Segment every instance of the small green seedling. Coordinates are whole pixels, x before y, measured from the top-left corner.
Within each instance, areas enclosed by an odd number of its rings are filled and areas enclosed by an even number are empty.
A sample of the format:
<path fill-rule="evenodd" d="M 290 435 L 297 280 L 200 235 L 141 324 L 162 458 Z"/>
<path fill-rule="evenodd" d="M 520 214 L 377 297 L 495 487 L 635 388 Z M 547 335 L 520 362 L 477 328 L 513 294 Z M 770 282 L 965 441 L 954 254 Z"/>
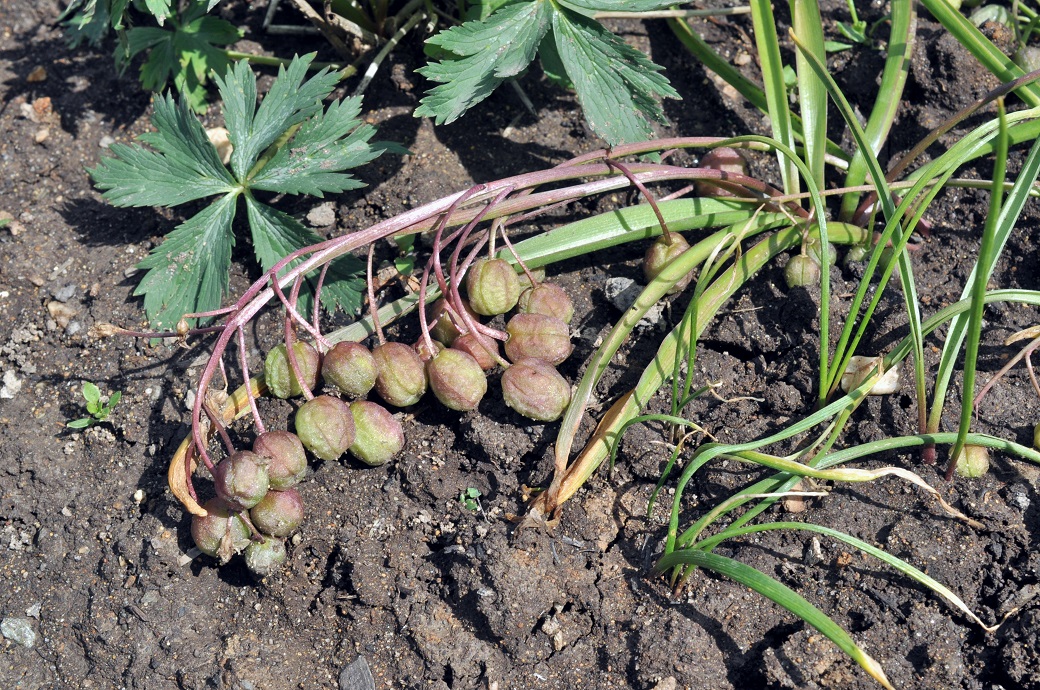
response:
<path fill-rule="evenodd" d="M 474 487 L 470 487 L 459 494 L 459 501 L 465 509 L 475 512 L 481 509 L 481 505 L 479 499 L 481 495 L 481 491 Z"/>
<path fill-rule="evenodd" d="M 415 244 L 416 234 L 393 238 L 399 252 L 399 255 L 394 259 L 394 263 L 397 270 L 401 275 L 406 276 L 410 275 L 414 272 L 416 257 L 416 251 Z"/>
<path fill-rule="evenodd" d="M 103 401 L 100 390 L 96 385 L 90 382 L 84 382 L 82 393 L 86 403 L 86 408 L 89 415 L 69 422 L 66 427 L 77 429 L 86 428 L 106 421 L 115 407 L 121 400 L 121 391 L 117 391 Z"/>

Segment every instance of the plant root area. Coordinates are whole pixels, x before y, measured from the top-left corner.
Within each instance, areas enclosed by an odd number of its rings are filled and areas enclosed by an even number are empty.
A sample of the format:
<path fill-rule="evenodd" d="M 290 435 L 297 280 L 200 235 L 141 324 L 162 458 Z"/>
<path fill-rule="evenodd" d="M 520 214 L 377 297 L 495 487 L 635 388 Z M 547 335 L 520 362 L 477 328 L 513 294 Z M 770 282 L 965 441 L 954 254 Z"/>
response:
<path fill-rule="evenodd" d="M 143 326 L 135 265 L 193 210 L 115 209 L 102 200 L 86 175 L 113 142 L 128 142 L 149 128 L 150 96 L 139 89 L 136 63 L 120 78 L 112 67 L 112 44 L 72 51 L 56 23 L 61 3 L 5 0 L 0 9 L 0 211 L 12 220 L 0 233 L 0 688 L 221 688 L 274 690 L 371 687 L 360 667 L 367 664 L 376 688 L 468 689 L 631 688 L 871 688 L 876 684 L 820 633 L 741 585 L 700 570 L 677 592 L 651 570 L 663 547 L 674 479 L 648 517 L 647 500 L 669 455 L 666 430 L 655 424 L 630 430 L 613 470 L 602 467 L 565 507 L 555 531 L 515 530 L 526 488 L 549 485 L 556 425 L 527 423 L 502 404 L 495 379 L 478 412 L 458 415 L 426 399 L 404 415 L 407 448 L 389 465 L 368 469 L 352 461 L 316 463 L 300 489 L 308 511 L 282 574 L 255 582 L 238 557 L 222 568 L 207 556 L 190 557 L 189 516 L 166 490 L 166 464 L 188 429 L 192 391 L 208 355 L 208 340 L 153 346 L 145 340 L 92 337 L 99 323 Z M 721 545 L 718 552 L 753 566 L 791 587 L 849 631 L 899 688 L 1040 688 L 1040 473 L 1035 465 L 998 454 L 984 477 L 946 482 L 914 452 L 867 458 L 862 467 L 893 465 L 916 470 L 952 504 L 985 525 L 979 530 L 953 520 L 920 491 L 893 477 L 867 484 L 817 484 L 829 495 L 769 511 L 759 519 L 805 520 L 844 531 L 909 561 L 946 585 L 988 624 L 1017 609 L 996 633 L 988 633 L 911 579 L 841 544 L 803 532 L 772 532 Z M 287 198 L 278 203 L 326 235 L 349 232 L 479 182 L 557 164 L 603 145 L 588 132 L 576 100 L 533 68 L 519 81 L 536 115 L 506 86 L 453 125 L 438 127 L 410 116 L 423 92 L 421 44 L 405 42 L 377 74 L 365 97 L 365 116 L 412 154 L 383 157 L 358 172 L 369 188 L 327 200 Z M 818 291 L 785 288 L 780 262 L 769 265 L 724 306 L 698 346 L 696 381 L 718 386 L 684 412 L 719 441 L 754 440 L 812 412 L 819 354 Z M 765 119 L 693 61 L 663 23 L 616 22 L 610 28 L 661 63 L 684 100 L 667 102 L 667 134 L 727 136 L 769 131 Z M 930 129 L 996 84 L 929 16 L 922 16 L 906 95 L 885 160 L 906 151 Z M 933 227 L 913 261 L 925 314 L 957 300 L 976 254 L 988 199 L 983 191 L 952 189 L 927 213 Z M 604 296 L 608 278 L 640 278 L 641 247 L 629 246 L 551 267 L 548 274 L 575 297 L 574 354 L 561 370 L 573 382 L 620 313 Z M 978 408 L 974 429 L 1030 445 L 1040 405 L 1020 364 L 996 385 Z M 916 432 L 917 409 L 909 364 L 900 393 L 871 399 L 852 418 L 841 447 Z M 636 332 L 595 392 L 596 416 L 632 385 L 686 305 L 681 295 L 662 312 L 662 324 Z M 689 483 L 681 509 L 684 526 L 763 473 L 731 461 L 710 464 Z M 992 280 L 1000 288 L 1040 289 L 1037 212 L 1032 202 Z M 979 369 L 984 383 L 1014 354 L 1006 336 L 1038 322 L 1036 309 L 988 308 Z M 851 100 L 870 108 L 883 57 L 877 49 L 861 46 L 831 56 L 831 69 Z M 237 49 L 289 56 L 319 43 L 266 36 L 260 26 L 265 4 L 229 3 L 217 11 L 248 29 Z M 695 25 L 701 36 L 758 79 L 750 20 L 734 17 Z M 906 333 L 901 294 L 888 290 L 861 354 L 884 353 Z M 124 395 L 109 420 L 84 431 L 65 428 L 83 414 L 82 382 Z M 248 336 L 257 356 L 279 342 L 281 319 L 272 311 L 261 316 Z M 258 277 L 245 236 L 240 235 L 230 287 L 237 294 Z M 831 309 L 842 319 L 857 277 L 838 260 Z M 639 200 L 632 191 L 558 213 L 560 221 Z M 267 401 L 261 406 L 269 428 L 284 428 L 297 403 Z M 826 27 L 848 20 L 843 2 L 825 4 Z M 758 155 L 752 173 L 775 180 L 775 158 Z M 931 377 L 942 344 L 937 335 L 925 343 Z M 458 497 L 472 487 L 480 490 L 479 509 L 470 511 Z M 251 443 L 253 431 L 241 422 L 230 430 L 242 446 Z M 418 328 L 408 321 L 390 333 L 411 343 Z M 960 403 L 951 396 L 944 427 L 954 429 Z M 935 156 L 959 135 L 954 130 L 928 152 Z M 988 162 L 960 174 L 985 178 Z M 278 17 L 300 22 L 287 2 Z M 205 472 L 199 472 L 199 492 L 211 490 Z M 650 407 L 667 410 L 664 391 Z M 214 105 L 204 122 L 220 124 Z M 385 242 L 376 257 L 394 258 Z"/>

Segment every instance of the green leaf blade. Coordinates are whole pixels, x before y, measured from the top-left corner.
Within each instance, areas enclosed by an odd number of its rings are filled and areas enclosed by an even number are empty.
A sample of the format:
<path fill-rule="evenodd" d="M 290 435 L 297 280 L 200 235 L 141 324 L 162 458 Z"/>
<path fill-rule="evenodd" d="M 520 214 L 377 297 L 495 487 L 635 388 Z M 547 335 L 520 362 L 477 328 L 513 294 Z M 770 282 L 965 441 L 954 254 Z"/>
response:
<path fill-rule="evenodd" d="M 100 391 L 96 384 L 89 382 L 85 382 L 83 386 L 82 393 L 85 400 L 89 403 L 96 403 L 100 401 Z"/>
<path fill-rule="evenodd" d="M 170 16 L 172 12 L 171 8 L 172 0 L 144 0 L 147 11 L 154 16 L 157 22 L 162 25 L 166 18 Z"/>
<path fill-rule="evenodd" d="M 331 104 L 325 113 L 319 113 L 305 123 L 289 143 L 282 147 L 250 182 L 250 188 L 294 194 L 309 194 L 320 197 L 327 193 L 338 193 L 363 186 L 361 182 L 343 171 L 369 162 L 379 156 L 382 150 L 369 144 L 376 128 L 361 123 L 357 116 L 360 111 L 360 98 L 353 98 Z"/>
<path fill-rule="evenodd" d="M 280 67 L 278 76 L 260 105 L 256 106 L 256 76 L 245 61 L 240 61 L 221 78 L 217 78 L 218 88 L 224 101 L 224 113 L 229 136 L 234 148 L 231 158 L 231 169 L 239 180 L 244 180 L 258 156 L 288 130 L 321 112 L 323 99 L 329 95 L 338 82 L 338 74 L 324 69 L 305 82 L 303 80 L 315 54 L 294 58 L 288 68 Z"/>
<path fill-rule="evenodd" d="M 502 8 L 483 21 L 472 21 L 444 31 L 428 39 L 428 45 L 444 49 L 459 57 L 430 63 L 417 71 L 429 80 L 441 84 L 429 90 L 414 113 L 416 117 L 431 116 L 438 125 L 452 122 L 489 95 L 506 79 L 516 76 L 533 60 L 542 39 L 548 30 L 552 13 L 551 3 L 541 0 L 535 2 L 517 3 Z"/>
<path fill-rule="evenodd" d="M 860 648 L 846 631 L 799 594 L 778 581 L 751 567 L 732 559 L 697 549 L 686 549 L 664 555 L 657 565 L 658 571 L 665 571 L 680 565 L 693 565 L 709 569 L 748 587 L 783 607 L 821 632 L 887 689 L 892 687 L 879 663 Z"/>
<path fill-rule="evenodd" d="M 236 210 L 237 194 L 228 194 L 179 226 L 137 266 L 149 270 L 134 292 L 135 296 L 144 296 L 146 314 L 154 327 L 161 329 L 172 329 L 185 314 L 217 309 L 227 289 L 232 247 L 235 243 L 232 225 Z"/>
<path fill-rule="evenodd" d="M 140 136 L 140 140 L 157 149 L 153 152 L 139 145 L 113 144 L 109 149 L 114 156 L 103 158 L 97 167 L 88 171 L 105 198 L 116 206 L 175 206 L 186 202 L 233 191 L 235 182 L 219 160 L 217 153 L 198 121 L 185 103 L 175 104 L 172 97 L 168 94 L 156 100 L 152 122 L 157 131 Z"/>
<path fill-rule="evenodd" d="M 286 256 L 298 250 L 321 242 L 322 238 L 288 215 L 250 197 L 246 197 L 246 205 L 256 254 L 263 270 L 268 271 Z M 355 313 L 361 305 L 364 287 L 363 266 L 360 261 L 351 256 L 346 256 L 331 263 L 324 279 L 321 294 L 323 307 L 331 313 L 339 307 L 348 313 Z M 313 282 L 317 276 L 316 271 L 309 274 L 301 289 L 298 310 L 308 316 L 313 307 Z M 296 260 L 287 265 L 279 274 L 284 273 L 300 261 Z"/>
<path fill-rule="evenodd" d="M 653 134 L 649 121 L 666 122 L 663 110 L 656 97 L 679 98 L 678 94 L 660 72 L 662 68 L 609 32 L 596 22 L 574 11 L 563 9 L 553 14 L 553 29 L 558 54 L 574 86 L 588 122 L 595 131 L 612 145 L 648 140 Z"/>

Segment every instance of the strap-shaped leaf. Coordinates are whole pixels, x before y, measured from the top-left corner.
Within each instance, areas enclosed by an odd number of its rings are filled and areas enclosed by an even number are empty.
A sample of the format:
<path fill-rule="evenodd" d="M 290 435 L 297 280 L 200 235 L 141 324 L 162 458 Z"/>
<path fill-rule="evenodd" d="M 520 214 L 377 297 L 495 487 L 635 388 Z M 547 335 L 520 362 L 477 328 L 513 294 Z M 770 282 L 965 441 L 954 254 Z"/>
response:
<path fill-rule="evenodd" d="M 146 312 L 152 325 L 161 329 L 172 328 L 184 314 L 217 309 L 227 289 L 232 247 L 235 243 L 232 225 L 236 209 L 237 194 L 230 194 L 223 197 L 178 227 L 137 266 L 149 270 L 134 292 L 136 296 L 144 295 Z"/>
<path fill-rule="evenodd" d="M 657 568 L 663 571 L 681 564 L 695 565 L 712 570 L 752 589 L 783 607 L 817 629 L 856 662 L 884 687 L 892 690 L 892 686 L 879 663 L 856 644 L 849 634 L 821 611 L 796 592 L 773 578 L 740 562 L 720 555 L 694 549 L 688 549 L 667 554 L 657 563 Z"/>
<path fill-rule="evenodd" d="M 533 60 L 540 42 L 548 29 L 553 12 L 551 2 L 538 1 L 518 3 L 504 7 L 483 21 L 471 21 L 437 34 L 427 41 L 428 45 L 439 47 L 459 57 L 431 63 L 417 71 L 425 77 L 440 84 L 428 92 L 415 112 L 416 116 L 431 116 L 439 124 L 453 122 L 470 108 L 485 99 L 504 80 L 517 75 Z"/>
<path fill-rule="evenodd" d="M 612 145 L 647 140 L 653 134 L 648 120 L 665 122 L 664 113 L 656 97 L 680 98 L 678 94 L 660 72 L 661 68 L 590 18 L 565 8 L 553 13 L 553 29 L 558 53 L 574 86 L 589 123 L 595 131 Z"/>
<path fill-rule="evenodd" d="M 336 193 L 364 186 L 354 176 L 341 171 L 359 166 L 376 158 L 382 152 L 368 143 L 375 132 L 375 127 L 363 124 L 357 117 L 360 111 L 360 98 L 351 98 L 332 103 L 324 113 L 317 114 L 303 125 L 289 143 L 281 147 L 266 165 L 250 181 L 250 188 L 295 194 L 310 194 L 320 197 L 325 193 Z"/>

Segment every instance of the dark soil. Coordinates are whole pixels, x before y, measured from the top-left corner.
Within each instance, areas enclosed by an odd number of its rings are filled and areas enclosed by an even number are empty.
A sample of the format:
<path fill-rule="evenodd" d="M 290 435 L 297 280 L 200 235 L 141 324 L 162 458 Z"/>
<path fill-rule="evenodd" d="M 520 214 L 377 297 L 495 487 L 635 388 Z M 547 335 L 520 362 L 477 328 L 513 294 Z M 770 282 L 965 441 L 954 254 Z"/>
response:
<path fill-rule="evenodd" d="M 874 683 L 820 634 L 741 585 L 698 571 L 678 597 L 651 570 L 665 537 L 666 505 L 645 518 L 646 501 L 667 456 L 660 427 L 632 429 L 614 471 L 601 471 L 566 505 L 556 532 L 515 531 L 507 516 L 523 513 L 522 487 L 548 484 L 555 426 L 524 423 L 490 395 L 477 414 L 456 415 L 425 401 L 406 419 L 407 448 L 395 463 L 372 470 L 348 463 L 321 463 L 301 489 L 309 511 L 283 574 L 256 584 L 238 559 L 220 569 L 207 557 L 184 558 L 192 546 L 187 514 L 166 490 L 165 465 L 188 428 L 185 401 L 208 354 L 205 340 L 190 349 L 88 335 L 95 323 L 142 324 L 133 266 L 180 220 L 177 214 L 115 209 L 103 202 L 86 175 L 111 141 L 128 141 L 148 128 L 149 96 L 113 71 L 110 49 L 71 51 L 54 23 L 59 3 L 4 0 L 0 9 L 0 206 L 17 221 L 0 230 L 0 371 L 0 616 L 34 631 L 33 645 L 0 642 L 0 688 L 355 688 L 340 671 L 362 656 L 380 688 L 858 688 Z M 895 479 L 836 487 L 793 518 L 841 529 L 914 563 L 951 588 L 987 623 L 1022 605 L 999 631 L 991 635 L 911 580 L 841 545 L 798 533 L 771 533 L 719 548 L 796 589 L 853 634 L 900 688 L 1036 688 L 1039 658 L 1040 474 L 1035 466 L 1001 455 L 984 478 L 946 483 L 913 453 L 869 460 L 913 469 L 986 527 L 978 531 L 950 519 L 920 492 Z M 370 87 L 365 106 L 381 137 L 405 143 L 412 156 L 382 159 L 361 172 L 370 188 L 334 200 L 341 233 L 480 182 L 548 166 L 601 145 L 587 130 L 573 98 L 532 71 L 521 83 L 538 110 L 535 118 L 506 87 L 455 125 L 438 128 L 410 116 L 423 87 L 415 44 L 398 50 Z M 817 293 L 784 288 L 779 265 L 771 265 L 724 308 L 699 348 L 700 382 L 722 383 L 718 393 L 687 412 L 720 441 L 754 439 L 810 412 L 818 353 Z M 661 133 L 729 135 L 764 131 L 763 117 L 717 85 L 660 23 L 615 25 L 626 39 L 662 63 L 684 99 L 666 104 L 673 125 Z M 996 83 L 924 16 L 905 104 L 887 158 L 906 150 L 924 133 Z M 976 250 L 988 199 L 981 192 L 952 190 L 928 213 L 935 229 L 915 258 L 919 294 L 928 313 L 957 299 Z M 563 370 L 574 381 L 597 340 L 619 315 L 602 295 L 606 277 L 638 275 L 638 256 L 626 249 L 567 265 L 554 277 L 576 297 L 576 353 Z M 1030 445 L 1038 402 L 1020 366 L 995 387 L 978 412 L 977 429 Z M 872 399 L 854 418 L 844 446 L 915 431 L 917 407 L 909 385 L 900 394 Z M 992 281 L 1002 287 L 1040 288 L 1037 213 L 1031 206 Z M 754 468 L 719 462 L 698 475 L 687 491 L 684 519 L 692 519 L 759 474 Z M 1004 306 L 988 310 L 981 368 L 992 373 L 1011 355 L 1003 339 L 1038 320 L 1034 310 Z M 860 47 L 832 58 L 836 77 L 868 111 L 881 65 L 880 53 Z M 653 330 L 623 350 L 597 395 L 605 403 L 619 396 L 657 347 Z M 84 379 L 125 395 L 110 422 L 79 433 L 64 426 L 83 413 L 80 389 Z M 698 23 L 697 30 L 731 56 L 755 52 L 747 19 Z M 905 333 L 899 294 L 886 298 L 866 351 L 883 352 Z M 290 54 L 298 47 L 260 34 L 262 6 L 240 11 L 232 17 L 252 28 L 241 47 Z M 254 332 L 259 351 L 277 342 L 276 315 L 267 314 Z M 835 310 L 846 305 L 856 276 L 835 268 Z M 231 287 L 240 291 L 257 273 L 240 247 Z M 480 489 L 482 511 L 466 511 L 457 498 L 468 487 Z M 283 425 L 291 406 L 271 403 L 264 412 L 274 427 Z M 288 202 L 302 216 L 319 202 Z M 766 176 L 772 163 L 762 156 L 755 171 Z M 841 2 L 827 20 L 847 20 Z"/>

